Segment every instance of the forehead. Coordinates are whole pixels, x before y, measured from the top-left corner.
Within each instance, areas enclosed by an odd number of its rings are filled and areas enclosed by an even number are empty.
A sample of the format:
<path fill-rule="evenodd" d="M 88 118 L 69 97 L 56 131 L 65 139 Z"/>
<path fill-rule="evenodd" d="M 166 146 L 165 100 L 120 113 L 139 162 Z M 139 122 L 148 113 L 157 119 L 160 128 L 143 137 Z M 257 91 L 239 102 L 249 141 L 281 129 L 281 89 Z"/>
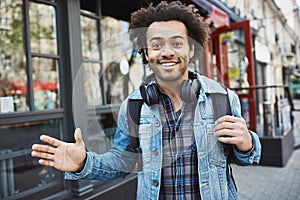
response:
<path fill-rule="evenodd" d="M 187 38 L 187 31 L 186 26 L 182 22 L 174 20 L 170 21 L 164 21 L 154 22 L 149 26 L 146 34 L 147 38 L 147 41 L 151 40 L 153 38 L 160 38 L 165 39 L 172 38 L 176 36 L 180 36 L 184 38 Z"/>

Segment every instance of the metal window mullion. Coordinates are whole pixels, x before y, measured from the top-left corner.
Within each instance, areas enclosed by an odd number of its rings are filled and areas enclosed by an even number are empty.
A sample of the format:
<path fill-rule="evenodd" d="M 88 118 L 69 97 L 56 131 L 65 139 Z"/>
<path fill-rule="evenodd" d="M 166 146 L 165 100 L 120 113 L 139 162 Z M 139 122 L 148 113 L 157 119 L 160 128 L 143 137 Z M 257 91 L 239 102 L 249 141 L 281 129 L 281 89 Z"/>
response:
<path fill-rule="evenodd" d="M 83 16 L 97 20 L 100 20 L 100 17 L 97 12 L 96 15 L 93 15 L 82 11 L 79 13 Z"/>
<path fill-rule="evenodd" d="M 59 55 L 49 54 L 37 53 L 31 52 L 31 57 L 35 57 L 48 58 L 55 59 L 59 59 Z"/>
<path fill-rule="evenodd" d="M 34 111 L 35 110 L 34 105 L 34 94 L 33 87 L 32 68 L 32 58 L 30 40 L 30 32 L 29 13 L 29 1 L 27 0 L 23 0 L 23 8 L 24 28 L 24 44 L 26 59 L 26 63 L 27 83 L 27 90 L 28 88 L 27 97 L 27 101 L 29 108 L 30 111 Z"/>
<path fill-rule="evenodd" d="M 97 63 L 102 64 L 102 61 L 101 60 L 89 59 L 84 59 L 83 62 L 86 63 Z"/>
<path fill-rule="evenodd" d="M 101 49 L 102 39 L 102 35 L 101 18 L 102 15 L 101 10 L 101 1 L 97 1 L 96 6 L 97 4 L 96 14 L 98 17 L 97 21 L 98 33 L 98 43 L 101 45 L 98 45 L 98 49 L 100 61 L 100 69 L 99 74 L 100 76 L 99 83 L 101 90 L 102 101 L 105 106 L 107 103 L 106 99 L 105 85 L 105 81 L 103 77 L 104 69 L 103 60 L 102 47 Z"/>
<path fill-rule="evenodd" d="M 51 5 L 55 7 L 56 7 L 57 3 L 56 2 L 52 2 L 47 0 L 29 0 L 36 3 L 41 3 L 47 5 Z"/>

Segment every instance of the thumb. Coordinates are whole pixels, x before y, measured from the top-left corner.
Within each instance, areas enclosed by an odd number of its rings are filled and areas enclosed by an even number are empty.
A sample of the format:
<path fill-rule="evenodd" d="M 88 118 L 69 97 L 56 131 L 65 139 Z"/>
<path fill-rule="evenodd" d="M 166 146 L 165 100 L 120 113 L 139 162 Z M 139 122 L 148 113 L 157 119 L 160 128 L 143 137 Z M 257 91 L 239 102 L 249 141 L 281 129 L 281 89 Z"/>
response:
<path fill-rule="evenodd" d="M 83 144 L 84 146 L 84 142 L 82 137 L 81 130 L 80 128 L 76 128 L 74 135 L 74 137 L 76 144 Z"/>

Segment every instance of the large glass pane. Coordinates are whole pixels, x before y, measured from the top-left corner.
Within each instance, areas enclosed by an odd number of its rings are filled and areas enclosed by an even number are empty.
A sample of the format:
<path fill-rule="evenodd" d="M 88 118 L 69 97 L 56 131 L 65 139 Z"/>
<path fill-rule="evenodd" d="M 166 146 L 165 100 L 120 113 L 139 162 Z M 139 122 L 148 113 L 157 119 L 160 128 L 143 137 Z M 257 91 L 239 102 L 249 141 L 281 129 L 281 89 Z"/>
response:
<path fill-rule="evenodd" d="M 93 106 L 98 106 L 102 105 L 102 96 L 100 86 L 100 63 L 92 63 L 86 62 L 82 64 L 84 71 L 84 85 L 86 100 L 88 106 L 91 107 L 89 106 L 95 107 Z"/>
<path fill-rule="evenodd" d="M 234 88 L 239 87 L 247 87 L 249 86 L 247 78 L 247 70 L 249 62 L 248 61 L 247 57 L 245 56 L 244 41 L 244 32 L 241 30 L 236 30 L 234 31 L 222 34 L 221 33 L 221 37 L 223 44 L 227 44 L 228 48 L 228 74 L 230 83 L 230 87 Z"/>
<path fill-rule="evenodd" d="M 103 57 L 104 75 L 106 94 L 106 99 L 107 103 L 120 103 L 131 92 L 138 87 L 142 80 L 146 72 L 146 71 L 143 67 L 140 57 L 132 52 L 133 50 L 133 44 L 130 42 L 128 32 L 128 22 L 117 20 L 113 18 L 105 16 L 101 19 L 102 33 L 102 37 L 103 41 L 101 44 L 102 53 Z"/>
<path fill-rule="evenodd" d="M 113 112 L 108 112 L 110 113 L 103 113 L 98 116 L 94 116 L 94 120 L 93 118 L 88 119 L 88 128 L 86 145 L 89 150 L 94 151 L 99 153 L 103 153 L 110 149 L 112 147 L 113 143 L 114 135 L 116 130 L 117 124 L 116 120 L 117 118 L 117 113 Z"/>
<path fill-rule="evenodd" d="M 32 70 L 34 93 L 34 105 L 36 110 L 51 109 L 58 108 L 60 104 L 59 86 L 58 65 L 57 60 L 55 59 L 43 58 L 38 57 L 34 57 L 32 60 Z"/>
<path fill-rule="evenodd" d="M 23 28 L 22 5 L 22 0 L 1 0 L 0 3 L 0 114 L 9 112 L 24 111 L 28 109 L 26 102 L 27 86 L 26 64 L 25 55 L 23 41 Z"/>
<path fill-rule="evenodd" d="M 98 38 L 98 31 L 97 20 L 95 19 L 84 16 L 81 16 L 81 31 L 82 47 L 83 58 L 88 59 L 99 60 L 100 56 L 99 55 L 98 47 L 99 43 Z"/>
<path fill-rule="evenodd" d="M 51 120 L 47 121 L 41 121 L 22 124 L 17 124 L 2 126 L 0 126 L 0 162 L 1 182 L 0 199 L 40 199 L 63 190 L 63 173 L 56 170 L 54 168 L 44 167 L 38 164 L 38 159 L 31 157 L 31 146 L 35 143 L 39 143 L 39 136 L 43 133 L 58 138 L 60 130 L 59 125 L 60 124 L 59 120 Z"/>
<path fill-rule="evenodd" d="M 31 51 L 36 53 L 53 54 L 57 54 L 57 43 L 56 30 L 55 9 L 52 5 L 38 4 L 30 1 L 29 5 L 29 9 L 30 31 Z"/>

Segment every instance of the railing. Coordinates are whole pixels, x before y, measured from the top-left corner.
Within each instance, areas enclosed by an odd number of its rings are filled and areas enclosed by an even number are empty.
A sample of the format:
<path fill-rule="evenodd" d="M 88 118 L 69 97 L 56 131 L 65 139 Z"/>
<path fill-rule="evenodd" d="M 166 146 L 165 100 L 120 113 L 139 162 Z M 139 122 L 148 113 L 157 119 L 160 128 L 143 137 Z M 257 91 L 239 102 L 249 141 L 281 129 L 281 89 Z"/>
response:
<path fill-rule="evenodd" d="M 5 199 L 8 197 L 13 195 L 15 191 L 14 179 L 14 175 L 13 168 L 14 168 L 13 163 L 13 158 L 9 158 L 1 160 L 0 161 L 0 175 L 1 187 L 0 195 L 1 199 Z M 5 156 L 10 154 L 13 152 L 9 149 L 4 149 L 6 150 L 0 150 L 0 154 L 1 156 Z"/>
<path fill-rule="evenodd" d="M 261 102 L 263 105 L 263 136 L 272 136 L 276 135 L 280 135 L 284 134 L 292 128 L 293 124 L 293 118 L 292 111 L 300 111 L 300 109 L 295 108 L 292 96 L 290 89 L 287 85 L 256 85 L 254 86 L 245 87 L 237 88 L 230 88 L 236 91 L 259 90 L 265 90 L 273 88 L 282 88 L 283 90 L 282 96 L 278 97 L 278 94 L 275 94 L 275 102 L 273 105 L 269 102 L 265 101 Z M 246 99 L 248 97 L 244 93 L 238 94 L 242 99 L 245 95 Z M 274 107 L 274 113 L 271 113 L 271 106 L 275 106 Z M 256 117 L 252 120 L 257 122 Z M 275 122 L 272 126 L 273 120 L 275 120 Z M 256 102 L 257 106 L 259 102 Z M 260 130 L 255 130 L 258 132 Z"/>
<path fill-rule="evenodd" d="M 283 88 L 285 93 L 287 96 L 289 102 L 291 106 L 291 109 L 294 111 L 300 111 L 300 109 L 295 109 L 294 104 L 292 100 L 292 96 L 290 90 L 290 88 L 286 85 L 256 85 L 254 86 L 244 87 L 230 88 L 230 89 L 235 91 L 250 90 L 266 89 L 273 88 Z"/>

